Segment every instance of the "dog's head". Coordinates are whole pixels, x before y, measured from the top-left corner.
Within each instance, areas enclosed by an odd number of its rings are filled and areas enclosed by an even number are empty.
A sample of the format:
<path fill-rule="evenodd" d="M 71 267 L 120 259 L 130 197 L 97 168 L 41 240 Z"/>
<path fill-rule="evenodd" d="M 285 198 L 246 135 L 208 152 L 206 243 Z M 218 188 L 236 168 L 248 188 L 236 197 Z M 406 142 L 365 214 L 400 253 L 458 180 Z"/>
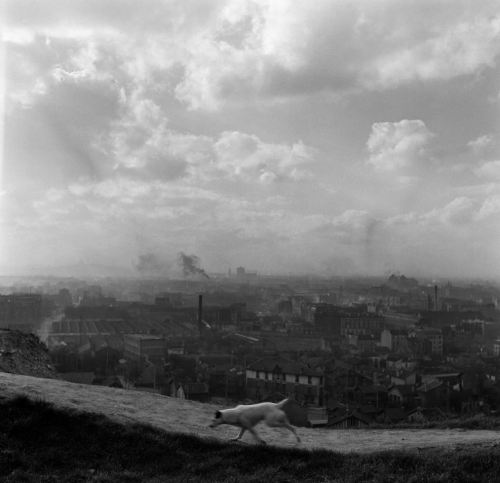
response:
<path fill-rule="evenodd" d="M 222 412 L 218 410 L 215 413 L 214 418 L 213 418 L 211 423 L 210 423 L 209 427 L 213 428 L 219 426 L 217 425 L 223 424 L 223 419 Z"/>

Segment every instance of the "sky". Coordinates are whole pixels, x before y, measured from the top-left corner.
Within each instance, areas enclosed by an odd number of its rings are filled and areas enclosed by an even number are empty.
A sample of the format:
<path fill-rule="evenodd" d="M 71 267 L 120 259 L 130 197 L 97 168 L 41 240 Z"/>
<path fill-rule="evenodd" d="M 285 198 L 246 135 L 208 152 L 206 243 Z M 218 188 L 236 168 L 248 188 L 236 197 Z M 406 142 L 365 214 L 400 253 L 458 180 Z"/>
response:
<path fill-rule="evenodd" d="M 1 149 L 0 192 L 0 273 L 56 272 L 63 267 L 106 267 L 110 275 L 120 271 L 141 272 L 147 259 L 149 269 L 172 275 L 180 252 L 195 255 L 206 272 L 226 272 L 239 266 L 264 274 L 312 273 L 334 275 L 402 273 L 409 276 L 494 278 L 500 274 L 500 3 L 496 0 L 316 0 L 312 2 L 289 0 L 140 0 L 4 0 L 1 5 L 0 90 Z"/>

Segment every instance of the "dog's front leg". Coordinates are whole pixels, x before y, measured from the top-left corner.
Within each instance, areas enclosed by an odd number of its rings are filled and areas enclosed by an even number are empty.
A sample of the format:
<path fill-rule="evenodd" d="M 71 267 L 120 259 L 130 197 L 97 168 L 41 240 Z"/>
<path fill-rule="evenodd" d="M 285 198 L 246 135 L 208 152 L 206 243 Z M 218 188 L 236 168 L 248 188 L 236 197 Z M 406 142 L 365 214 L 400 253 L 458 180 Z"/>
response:
<path fill-rule="evenodd" d="M 260 438 L 256 431 L 252 428 L 248 428 L 248 430 L 254 437 L 259 443 L 264 445 L 267 444 L 265 441 Z"/>
<path fill-rule="evenodd" d="M 238 441 L 242 437 L 246 430 L 244 427 L 242 427 L 237 437 L 229 439 L 231 440 L 229 441 Z"/>

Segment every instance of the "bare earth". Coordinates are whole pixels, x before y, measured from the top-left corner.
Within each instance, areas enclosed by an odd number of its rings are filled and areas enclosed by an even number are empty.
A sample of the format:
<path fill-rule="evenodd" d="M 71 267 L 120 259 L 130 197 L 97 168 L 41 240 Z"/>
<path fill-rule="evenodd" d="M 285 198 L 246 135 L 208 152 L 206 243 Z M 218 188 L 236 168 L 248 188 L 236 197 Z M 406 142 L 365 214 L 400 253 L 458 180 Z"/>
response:
<path fill-rule="evenodd" d="M 205 438 L 227 439 L 236 435 L 239 430 L 231 427 L 219 427 L 211 430 L 208 425 L 217 406 L 172 398 L 151 393 L 77 384 L 51 379 L 43 379 L 0 372 L 0 396 L 9 398 L 17 395 L 24 394 L 32 398 L 39 398 L 61 407 L 102 414 L 120 422 L 145 423 L 168 431 L 186 433 Z M 404 429 L 394 430 L 339 430 L 298 428 L 302 443 L 298 446 L 292 434 L 282 429 L 271 429 L 261 424 L 257 429 L 260 435 L 270 444 L 285 447 L 319 448 L 343 452 L 361 452 L 365 453 L 387 450 L 429 450 L 435 448 L 467 450 L 468 448 L 493 447 L 500 443 L 500 431 L 484 430 L 437 429 L 413 430 Z M 243 441 L 254 445 L 251 435 L 245 434 Z"/>

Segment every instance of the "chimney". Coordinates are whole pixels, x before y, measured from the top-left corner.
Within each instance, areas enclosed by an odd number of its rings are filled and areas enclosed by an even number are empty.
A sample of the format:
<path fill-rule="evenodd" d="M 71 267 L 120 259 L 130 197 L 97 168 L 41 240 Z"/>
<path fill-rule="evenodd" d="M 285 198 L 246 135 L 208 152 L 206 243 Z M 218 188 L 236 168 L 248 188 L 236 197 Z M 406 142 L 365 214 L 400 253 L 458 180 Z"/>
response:
<path fill-rule="evenodd" d="M 200 294 L 198 298 L 198 328 L 201 336 L 202 326 L 202 316 L 203 298 L 201 294 Z"/>

